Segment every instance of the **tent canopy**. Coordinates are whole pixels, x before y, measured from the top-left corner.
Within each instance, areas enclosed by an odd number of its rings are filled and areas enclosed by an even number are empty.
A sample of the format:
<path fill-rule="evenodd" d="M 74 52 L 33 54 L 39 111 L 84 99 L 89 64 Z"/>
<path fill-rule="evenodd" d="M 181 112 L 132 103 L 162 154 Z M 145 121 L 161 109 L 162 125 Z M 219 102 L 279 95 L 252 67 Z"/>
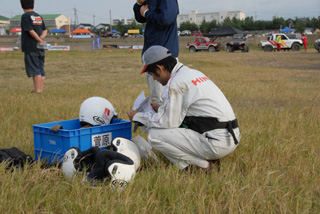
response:
<path fill-rule="evenodd" d="M 233 36 L 235 34 L 244 34 L 246 33 L 238 29 L 231 26 L 223 26 L 221 27 L 220 27 L 213 31 L 206 34 L 203 34 L 203 36 L 208 37 L 213 37 L 217 36 L 221 37 L 228 36 Z"/>
<path fill-rule="evenodd" d="M 280 30 L 280 33 L 288 33 L 289 31 L 289 27 L 285 27 L 284 29 Z M 290 28 L 290 32 L 293 32 L 295 30 L 291 29 Z"/>
<path fill-rule="evenodd" d="M 21 27 L 16 27 L 14 28 L 8 32 L 12 33 L 21 33 Z"/>
<path fill-rule="evenodd" d="M 72 30 L 72 35 L 75 34 L 82 33 L 86 34 L 90 34 L 91 32 L 89 30 L 85 29 L 77 29 L 73 31 Z"/>
<path fill-rule="evenodd" d="M 50 33 L 65 33 L 68 31 L 61 29 L 54 29 L 49 32 Z"/>

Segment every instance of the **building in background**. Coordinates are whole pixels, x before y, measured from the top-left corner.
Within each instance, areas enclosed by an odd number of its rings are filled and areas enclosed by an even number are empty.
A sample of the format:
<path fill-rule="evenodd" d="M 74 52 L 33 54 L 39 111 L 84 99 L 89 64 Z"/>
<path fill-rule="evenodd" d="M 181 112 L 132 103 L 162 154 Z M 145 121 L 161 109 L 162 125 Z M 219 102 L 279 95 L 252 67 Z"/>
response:
<path fill-rule="evenodd" d="M 94 28 L 94 26 L 90 24 L 86 23 L 80 23 L 77 27 L 77 28 L 82 29 L 86 29 L 90 31 Z"/>
<path fill-rule="evenodd" d="M 0 15 L 0 35 L 4 35 L 8 34 L 6 32 L 6 30 L 8 30 L 10 25 L 10 21 L 9 18 L 5 17 Z"/>
<path fill-rule="evenodd" d="M 228 17 L 231 19 L 235 18 L 240 20 L 244 20 L 246 15 L 246 12 L 244 11 L 227 11 L 221 12 L 203 13 L 199 13 L 196 10 L 192 11 L 188 14 L 179 14 L 177 18 L 177 25 L 179 29 L 181 23 L 189 21 L 189 22 L 197 24 L 199 26 L 203 21 L 204 19 L 206 22 L 210 22 L 214 20 L 218 22 L 216 23 L 221 23 Z"/>
<path fill-rule="evenodd" d="M 6 17 L 0 15 L 0 28 L 4 28 L 9 29 L 10 23 L 10 19 Z"/>
<path fill-rule="evenodd" d="M 95 28 L 98 30 L 103 30 L 107 31 L 109 29 L 110 25 L 105 23 L 102 23 L 98 24 Z"/>
<path fill-rule="evenodd" d="M 49 31 L 55 29 L 59 29 L 64 26 L 70 26 L 70 18 L 65 16 L 61 14 L 40 14 L 44 20 L 45 23 L 48 30 Z M 17 15 L 10 19 L 10 29 L 12 29 L 16 27 L 21 27 L 21 16 L 23 15 Z M 67 30 L 68 34 L 70 31 L 68 28 L 63 30 Z"/>
<path fill-rule="evenodd" d="M 131 18 L 132 19 L 112 19 L 112 25 L 114 26 L 118 25 L 119 22 L 122 22 L 123 25 L 129 25 L 133 23 L 134 21 L 135 23 L 135 19 Z"/>

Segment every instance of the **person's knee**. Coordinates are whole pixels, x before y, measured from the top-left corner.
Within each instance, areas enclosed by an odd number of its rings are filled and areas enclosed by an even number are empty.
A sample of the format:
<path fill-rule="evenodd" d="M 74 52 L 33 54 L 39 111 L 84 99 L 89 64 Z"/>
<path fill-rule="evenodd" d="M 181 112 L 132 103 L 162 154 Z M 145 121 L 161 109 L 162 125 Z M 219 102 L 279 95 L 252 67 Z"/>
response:
<path fill-rule="evenodd" d="M 152 145 L 150 146 L 155 147 L 160 144 L 161 144 L 162 140 L 161 135 L 162 137 L 161 133 L 158 132 L 162 132 L 158 129 L 150 129 L 148 133 L 148 142 Z"/>

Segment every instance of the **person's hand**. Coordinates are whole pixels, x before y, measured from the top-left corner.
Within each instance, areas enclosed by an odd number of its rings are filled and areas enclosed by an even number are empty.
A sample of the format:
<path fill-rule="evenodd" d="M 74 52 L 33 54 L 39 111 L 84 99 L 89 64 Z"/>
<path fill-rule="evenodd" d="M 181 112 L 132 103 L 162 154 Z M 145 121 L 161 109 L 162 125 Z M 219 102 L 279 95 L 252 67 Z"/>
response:
<path fill-rule="evenodd" d="M 160 107 L 160 104 L 156 103 L 151 103 L 151 107 L 157 112 L 158 112 L 158 108 Z"/>
<path fill-rule="evenodd" d="M 134 115 L 140 111 L 136 111 L 132 110 L 128 112 L 127 113 L 128 117 L 130 121 L 133 121 L 133 117 L 136 116 Z"/>
<path fill-rule="evenodd" d="M 143 5 L 141 4 L 145 4 L 143 3 L 147 0 L 137 0 L 137 3 Z"/>
<path fill-rule="evenodd" d="M 144 14 L 145 16 L 145 11 L 149 10 L 148 5 L 143 5 L 142 7 L 141 5 L 140 12 L 141 16 L 145 17 Z"/>

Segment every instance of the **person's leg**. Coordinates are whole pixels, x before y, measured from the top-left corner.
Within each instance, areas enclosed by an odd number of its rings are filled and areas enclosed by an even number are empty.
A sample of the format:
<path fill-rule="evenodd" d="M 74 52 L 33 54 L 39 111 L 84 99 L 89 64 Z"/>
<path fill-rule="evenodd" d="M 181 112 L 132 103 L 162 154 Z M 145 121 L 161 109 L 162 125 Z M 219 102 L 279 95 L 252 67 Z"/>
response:
<path fill-rule="evenodd" d="M 41 93 L 43 90 L 43 88 L 45 80 L 45 76 L 41 76 Z"/>
<path fill-rule="evenodd" d="M 42 79 L 41 75 L 35 75 L 37 76 L 33 76 L 33 79 L 35 92 L 40 93 L 42 92 Z"/>
<path fill-rule="evenodd" d="M 39 67 L 41 74 L 41 93 L 43 90 L 45 79 L 44 63 L 45 61 L 45 51 L 40 51 L 39 54 L 40 54 L 39 57 Z"/>
<path fill-rule="evenodd" d="M 27 76 L 33 78 L 34 88 L 34 92 L 40 93 L 41 91 L 42 93 L 42 82 L 43 84 L 42 76 L 44 75 L 44 71 L 42 70 L 41 69 L 40 54 L 37 52 L 26 52 L 25 55 L 25 63 Z"/>
<path fill-rule="evenodd" d="M 154 128 L 149 130 L 148 139 L 152 147 L 160 152 L 174 164 L 178 166 L 179 169 L 183 169 L 190 165 L 195 165 L 202 168 L 208 168 L 210 163 L 206 160 L 216 160 L 221 158 L 231 153 L 237 147 L 231 139 L 233 138 L 228 133 L 224 135 L 217 132 L 219 134 L 213 138 L 208 138 L 204 135 L 189 129 L 180 128 L 170 129 L 158 129 Z"/>

